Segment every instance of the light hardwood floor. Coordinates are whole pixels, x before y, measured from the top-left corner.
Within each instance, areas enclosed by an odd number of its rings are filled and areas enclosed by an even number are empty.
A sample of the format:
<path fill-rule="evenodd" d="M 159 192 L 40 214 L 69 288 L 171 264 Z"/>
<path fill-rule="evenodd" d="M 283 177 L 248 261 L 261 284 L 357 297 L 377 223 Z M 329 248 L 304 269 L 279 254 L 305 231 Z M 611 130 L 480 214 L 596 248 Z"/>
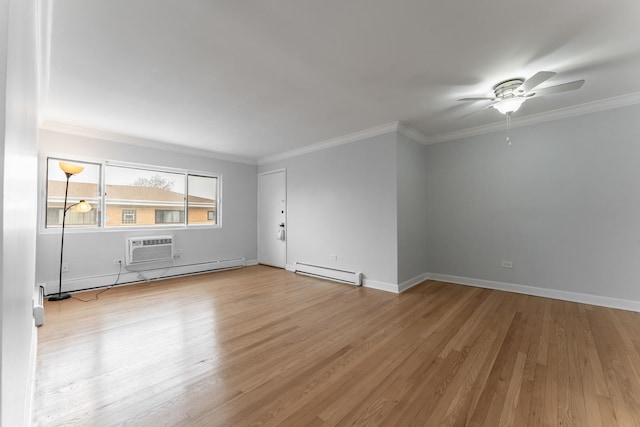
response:
<path fill-rule="evenodd" d="M 91 302 L 73 300 L 45 303 L 46 323 L 39 329 L 34 424 L 38 426 L 162 426 L 335 425 L 434 426 L 438 425 L 507 426 L 640 426 L 640 314 L 548 299 L 429 281 L 399 295 L 314 279 L 263 266 L 110 289 Z M 88 300 L 95 291 L 75 295 Z"/>

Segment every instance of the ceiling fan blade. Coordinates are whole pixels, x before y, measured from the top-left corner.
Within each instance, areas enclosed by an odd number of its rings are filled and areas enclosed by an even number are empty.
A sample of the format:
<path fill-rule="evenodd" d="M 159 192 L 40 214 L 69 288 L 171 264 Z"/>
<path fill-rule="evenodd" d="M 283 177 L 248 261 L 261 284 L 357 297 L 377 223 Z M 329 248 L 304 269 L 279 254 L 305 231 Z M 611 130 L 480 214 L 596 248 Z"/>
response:
<path fill-rule="evenodd" d="M 550 78 L 556 75 L 556 72 L 540 71 L 525 81 L 525 82 L 517 89 L 526 92 L 524 93 L 528 92 Z"/>
<path fill-rule="evenodd" d="M 470 97 L 468 98 L 464 98 L 456 100 L 459 101 L 478 101 L 485 100 L 489 100 L 491 101 L 496 99 L 492 97 Z"/>
<path fill-rule="evenodd" d="M 585 82 L 585 80 L 580 80 L 553 86 L 544 88 L 534 91 L 532 95 L 536 97 L 553 94 L 568 91 L 575 90 L 581 88 Z"/>

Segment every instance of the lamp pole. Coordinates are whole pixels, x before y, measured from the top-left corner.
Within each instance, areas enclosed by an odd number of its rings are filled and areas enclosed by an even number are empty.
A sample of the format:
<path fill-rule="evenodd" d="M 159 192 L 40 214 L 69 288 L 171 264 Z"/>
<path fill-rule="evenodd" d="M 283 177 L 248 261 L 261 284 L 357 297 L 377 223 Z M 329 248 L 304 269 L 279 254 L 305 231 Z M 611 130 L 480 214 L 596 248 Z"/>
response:
<path fill-rule="evenodd" d="M 57 301 L 66 299 L 70 298 L 70 293 L 65 293 L 63 294 L 61 290 L 62 284 L 63 253 L 64 249 L 64 242 L 65 226 L 66 214 L 69 208 L 76 205 L 67 207 L 67 198 L 68 194 L 69 180 L 73 173 L 65 172 L 66 178 L 65 196 L 64 200 L 63 215 L 62 223 L 61 244 L 60 251 L 59 286 L 59 293 L 48 298 L 49 301 Z"/>
<path fill-rule="evenodd" d="M 82 200 L 67 207 L 69 180 L 71 176 L 81 172 L 84 168 L 80 166 L 61 161 L 59 164 L 60 168 L 62 169 L 66 176 L 65 196 L 64 200 L 62 224 L 60 255 L 59 278 L 59 288 L 58 293 L 49 297 L 47 301 L 58 301 L 70 298 L 70 293 L 62 293 L 62 271 L 63 265 L 64 243 L 66 216 L 68 210 L 77 205 L 80 212 L 87 212 L 91 210 L 91 205 L 84 200 Z"/>

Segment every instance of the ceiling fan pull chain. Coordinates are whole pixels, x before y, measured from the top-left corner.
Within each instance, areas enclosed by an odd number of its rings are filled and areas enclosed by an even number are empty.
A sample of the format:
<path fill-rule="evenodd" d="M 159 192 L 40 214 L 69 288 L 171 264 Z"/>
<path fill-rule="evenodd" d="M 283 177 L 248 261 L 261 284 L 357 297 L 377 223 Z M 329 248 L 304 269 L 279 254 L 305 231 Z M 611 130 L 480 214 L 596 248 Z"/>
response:
<path fill-rule="evenodd" d="M 507 132 L 506 141 L 509 147 L 513 146 L 510 140 L 510 136 L 511 118 L 511 113 L 507 113 L 509 114 L 506 114 L 507 118 Z"/>

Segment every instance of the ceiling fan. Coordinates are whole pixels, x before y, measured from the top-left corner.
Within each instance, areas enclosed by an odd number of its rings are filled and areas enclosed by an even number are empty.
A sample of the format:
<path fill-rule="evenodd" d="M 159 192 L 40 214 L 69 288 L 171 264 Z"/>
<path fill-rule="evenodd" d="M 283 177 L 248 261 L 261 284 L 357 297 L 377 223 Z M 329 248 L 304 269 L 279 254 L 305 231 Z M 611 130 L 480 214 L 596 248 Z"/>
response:
<path fill-rule="evenodd" d="M 493 87 L 494 97 L 472 97 L 459 99 L 458 101 L 496 101 L 486 108 L 493 107 L 503 114 L 509 115 L 517 110 L 526 100 L 530 98 L 548 95 L 579 89 L 584 84 L 585 80 L 580 80 L 534 90 L 534 89 L 547 80 L 556 75 L 556 72 L 540 71 L 528 79 L 517 78 L 506 80 L 498 84 Z"/>

